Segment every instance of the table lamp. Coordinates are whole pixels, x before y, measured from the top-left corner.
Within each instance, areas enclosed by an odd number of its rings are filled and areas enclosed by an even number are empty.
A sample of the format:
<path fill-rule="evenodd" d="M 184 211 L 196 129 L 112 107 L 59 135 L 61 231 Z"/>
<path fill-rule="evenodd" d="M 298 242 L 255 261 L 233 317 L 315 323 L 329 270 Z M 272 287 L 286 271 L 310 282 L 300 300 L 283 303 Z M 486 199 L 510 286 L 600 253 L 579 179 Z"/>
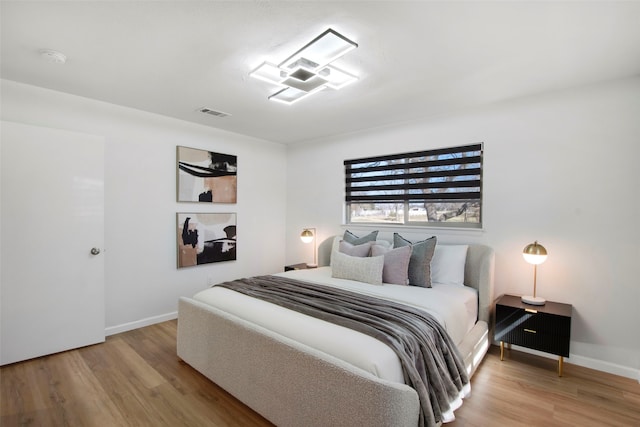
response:
<path fill-rule="evenodd" d="M 523 258 L 529 263 L 534 265 L 534 279 L 533 296 L 522 296 L 521 299 L 523 303 L 533 305 L 544 305 L 546 302 L 545 298 L 537 297 L 536 293 L 537 265 L 543 263 L 547 257 L 547 252 L 545 248 L 536 241 L 535 242 L 526 246 L 523 251 Z"/>
<path fill-rule="evenodd" d="M 314 256 L 313 260 L 313 264 L 306 263 L 308 267 L 313 267 L 313 268 L 317 267 L 317 256 L 316 241 L 315 243 L 316 237 L 316 228 L 305 228 L 302 232 L 300 236 L 301 240 L 305 243 L 309 243 L 313 242 Z"/>

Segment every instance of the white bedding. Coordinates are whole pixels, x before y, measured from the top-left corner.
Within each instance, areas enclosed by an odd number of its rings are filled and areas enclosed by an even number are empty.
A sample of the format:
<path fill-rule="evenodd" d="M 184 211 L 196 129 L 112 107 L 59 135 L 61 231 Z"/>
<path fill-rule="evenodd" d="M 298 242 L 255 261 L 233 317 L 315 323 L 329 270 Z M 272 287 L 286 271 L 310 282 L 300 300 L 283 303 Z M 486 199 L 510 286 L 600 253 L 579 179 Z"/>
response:
<path fill-rule="evenodd" d="M 197 293 L 194 299 L 221 309 L 232 314 L 350 363 L 383 379 L 404 383 L 400 361 L 393 350 L 376 339 L 350 329 L 324 321 L 220 287 L 213 287 Z M 349 280 L 332 278 L 330 266 L 315 269 L 299 270 L 276 274 L 301 280 L 338 287 L 411 305 L 425 310 L 433 315 L 447 330 L 454 341 L 459 344 L 477 320 L 477 290 L 465 286 L 433 284 L 431 288 L 385 284 L 378 286 Z"/>

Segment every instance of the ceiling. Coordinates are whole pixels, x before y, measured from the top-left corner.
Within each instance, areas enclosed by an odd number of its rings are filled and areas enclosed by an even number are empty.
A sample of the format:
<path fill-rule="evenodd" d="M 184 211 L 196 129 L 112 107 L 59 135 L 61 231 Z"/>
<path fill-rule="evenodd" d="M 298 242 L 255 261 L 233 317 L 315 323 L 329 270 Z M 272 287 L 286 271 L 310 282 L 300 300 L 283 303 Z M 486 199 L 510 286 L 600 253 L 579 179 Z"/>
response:
<path fill-rule="evenodd" d="M 603 81 L 640 75 L 640 2 L 597 2 L 447 1 L 438 2 L 378 1 L 118 1 L 1 1 L 1 78 L 12 80 L 130 107 L 280 143 L 297 143 L 470 108 L 499 101 Z M 277 86 L 248 77 L 249 72 L 266 60 L 279 63 L 329 27 L 357 42 L 359 47 L 338 60 L 335 65 L 357 73 L 360 80 L 339 91 L 324 90 L 289 106 L 267 100 Z M 60 51 L 68 57 L 65 65 L 43 61 L 38 52 L 44 48 Z M 223 118 L 205 115 L 197 111 L 201 106 L 232 114 Z"/>

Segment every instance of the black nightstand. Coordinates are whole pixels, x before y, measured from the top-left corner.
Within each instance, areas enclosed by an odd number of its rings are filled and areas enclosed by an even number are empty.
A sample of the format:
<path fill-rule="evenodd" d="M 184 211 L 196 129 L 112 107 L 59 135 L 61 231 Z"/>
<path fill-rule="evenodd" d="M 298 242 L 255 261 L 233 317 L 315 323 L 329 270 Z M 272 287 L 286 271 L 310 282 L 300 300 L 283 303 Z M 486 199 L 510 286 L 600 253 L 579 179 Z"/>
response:
<path fill-rule="evenodd" d="M 307 269 L 316 268 L 308 265 L 305 263 L 299 263 L 297 264 L 287 265 L 284 267 L 284 271 L 299 270 Z"/>
<path fill-rule="evenodd" d="M 504 343 L 512 344 L 552 354 L 558 355 L 558 376 L 562 376 L 563 362 L 563 357 L 569 357 L 569 352 L 571 325 L 572 305 L 547 301 L 545 305 L 537 306 L 523 303 L 519 296 L 509 295 L 504 295 L 496 302 L 496 313 L 495 340 L 500 341 L 501 355 L 501 361 L 504 355 Z"/>

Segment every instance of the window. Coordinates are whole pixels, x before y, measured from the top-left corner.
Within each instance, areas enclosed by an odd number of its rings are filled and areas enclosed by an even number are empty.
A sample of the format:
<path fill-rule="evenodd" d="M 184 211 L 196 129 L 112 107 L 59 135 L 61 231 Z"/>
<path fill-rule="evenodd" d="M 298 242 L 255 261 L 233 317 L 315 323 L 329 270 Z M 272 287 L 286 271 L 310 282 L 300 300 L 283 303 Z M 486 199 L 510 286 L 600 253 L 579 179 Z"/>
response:
<path fill-rule="evenodd" d="M 482 186 L 482 164 L 483 144 L 478 144 L 408 153 L 349 160 L 344 161 L 346 185 L 346 210 L 348 223 L 376 223 L 477 228 L 481 228 Z"/>

